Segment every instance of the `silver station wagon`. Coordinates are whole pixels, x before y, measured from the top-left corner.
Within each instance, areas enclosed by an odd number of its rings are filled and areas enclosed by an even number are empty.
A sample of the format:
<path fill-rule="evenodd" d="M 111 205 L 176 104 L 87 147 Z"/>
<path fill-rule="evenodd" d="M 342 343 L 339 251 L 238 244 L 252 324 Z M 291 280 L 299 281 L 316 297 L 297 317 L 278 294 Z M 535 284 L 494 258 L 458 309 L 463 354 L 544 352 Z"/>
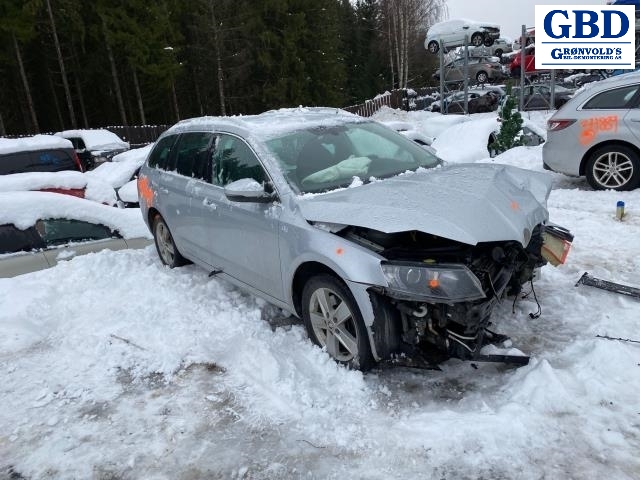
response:
<path fill-rule="evenodd" d="M 302 108 L 271 111 L 255 116 L 196 118 L 178 123 L 160 137 L 141 170 L 138 181 L 141 211 L 153 235 L 161 261 L 172 268 L 190 261 L 303 319 L 310 338 L 338 362 L 363 370 L 399 354 L 427 354 L 436 361 L 452 357 L 476 359 L 483 345 L 497 336 L 486 329 L 493 309 L 503 295 L 519 293 L 523 284 L 531 280 L 535 269 L 546 263 L 543 253 L 543 236 L 548 215 L 545 205 L 551 187 L 548 175 L 501 165 L 479 164 L 446 166 L 431 152 L 381 124 L 334 108 Z"/>
<path fill-rule="evenodd" d="M 631 190 L 640 187 L 640 74 L 635 72 L 588 84 L 572 98 L 549 119 L 547 140 L 543 147 L 543 160 L 545 168 L 573 176 L 585 176 L 593 189 L 611 189 L 619 191 Z"/>

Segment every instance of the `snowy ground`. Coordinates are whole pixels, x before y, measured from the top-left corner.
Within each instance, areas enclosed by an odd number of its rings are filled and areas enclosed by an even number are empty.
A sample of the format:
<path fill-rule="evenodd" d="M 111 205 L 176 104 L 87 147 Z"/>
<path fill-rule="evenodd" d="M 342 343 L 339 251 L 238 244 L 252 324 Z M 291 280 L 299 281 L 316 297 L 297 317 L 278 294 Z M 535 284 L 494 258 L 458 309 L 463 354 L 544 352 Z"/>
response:
<path fill-rule="evenodd" d="M 302 326 L 273 327 L 279 312 L 193 266 L 170 270 L 162 267 L 153 249 L 92 254 L 74 259 L 49 270 L 0 281 L 0 478 L 86 478 L 109 479 L 283 478 L 592 479 L 640 479 L 640 344 L 595 338 L 598 334 L 639 340 L 639 301 L 575 284 L 582 272 L 637 286 L 640 281 L 640 193 L 591 192 L 585 181 L 553 173 L 555 186 L 549 201 L 551 220 L 572 230 L 576 237 L 566 266 L 545 268 L 536 289 L 543 316 L 533 321 L 527 315 L 537 308 L 531 298 L 500 305 L 493 316 L 499 330 L 510 335 L 515 346 L 533 356 L 530 365 L 518 369 L 502 365 L 448 361 L 440 371 L 380 370 L 365 374 L 340 368 L 307 340 Z M 466 156 L 541 170 L 541 147 L 519 148 L 491 160 L 468 150 Z M 628 214 L 623 223 L 614 219 L 616 200 L 625 200 Z M 428 117 L 397 114 L 424 131 Z"/>

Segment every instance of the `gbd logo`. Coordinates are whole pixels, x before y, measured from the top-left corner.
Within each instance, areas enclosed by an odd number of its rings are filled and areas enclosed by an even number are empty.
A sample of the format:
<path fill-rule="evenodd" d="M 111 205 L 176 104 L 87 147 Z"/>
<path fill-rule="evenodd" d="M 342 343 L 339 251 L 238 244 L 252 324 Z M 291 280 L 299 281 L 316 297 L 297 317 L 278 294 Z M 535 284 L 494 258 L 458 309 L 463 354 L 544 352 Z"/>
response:
<path fill-rule="evenodd" d="M 544 31 L 550 37 L 555 39 L 568 38 L 592 38 L 600 36 L 600 28 L 598 25 L 599 13 L 591 10 L 574 10 L 570 12 L 573 14 L 573 22 L 568 24 L 559 24 L 556 28 L 555 33 L 553 26 L 554 17 L 563 18 L 570 21 L 569 11 L 554 9 L 544 16 Z M 629 29 L 629 21 L 628 16 L 617 10 L 609 10 L 602 12 L 602 16 L 604 27 L 602 33 L 601 38 L 605 39 L 614 38 L 619 38 L 625 35 Z M 615 16 L 619 18 L 619 31 L 615 34 L 612 33 L 612 17 Z M 588 28 L 588 34 L 584 31 Z M 571 34 L 572 28 L 574 33 Z"/>
<path fill-rule="evenodd" d="M 544 70 L 573 68 L 588 69 L 600 69 L 604 68 L 629 69 L 635 68 L 635 8 L 631 5 L 575 6 L 536 5 L 535 9 L 536 27 L 535 68 Z"/>

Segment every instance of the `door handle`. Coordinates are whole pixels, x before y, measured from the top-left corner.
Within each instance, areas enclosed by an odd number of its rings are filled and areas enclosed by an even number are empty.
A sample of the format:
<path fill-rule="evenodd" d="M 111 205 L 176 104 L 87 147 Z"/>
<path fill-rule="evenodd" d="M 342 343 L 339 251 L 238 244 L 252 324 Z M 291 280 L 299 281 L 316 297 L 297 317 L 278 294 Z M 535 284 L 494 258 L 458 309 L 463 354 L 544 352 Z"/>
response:
<path fill-rule="evenodd" d="M 164 193 L 165 194 L 169 194 L 169 190 L 163 187 L 159 187 L 160 192 Z"/>
<path fill-rule="evenodd" d="M 204 206 L 213 210 L 216 210 L 217 207 L 215 203 L 211 200 L 207 198 L 206 197 L 203 201 L 203 204 Z"/>

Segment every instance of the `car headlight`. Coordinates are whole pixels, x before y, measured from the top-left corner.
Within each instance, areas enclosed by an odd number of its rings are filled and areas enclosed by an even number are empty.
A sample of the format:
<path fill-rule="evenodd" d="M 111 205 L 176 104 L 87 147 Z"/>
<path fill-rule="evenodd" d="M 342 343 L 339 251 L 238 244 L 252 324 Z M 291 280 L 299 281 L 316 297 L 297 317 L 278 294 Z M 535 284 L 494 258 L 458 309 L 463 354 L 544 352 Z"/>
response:
<path fill-rule="evenodd" d="M 470 269 L 463 265 L 455 264 L 438 264 L 428 265 L 404 262 L 405 263 L 382 263 L 381 267 L 388 282 L 390 293 L 403 297 L 418 297 L 430 301 L 445 303 L 471 301 L 481 299 L 486 297 L 479 280 Z"/>

